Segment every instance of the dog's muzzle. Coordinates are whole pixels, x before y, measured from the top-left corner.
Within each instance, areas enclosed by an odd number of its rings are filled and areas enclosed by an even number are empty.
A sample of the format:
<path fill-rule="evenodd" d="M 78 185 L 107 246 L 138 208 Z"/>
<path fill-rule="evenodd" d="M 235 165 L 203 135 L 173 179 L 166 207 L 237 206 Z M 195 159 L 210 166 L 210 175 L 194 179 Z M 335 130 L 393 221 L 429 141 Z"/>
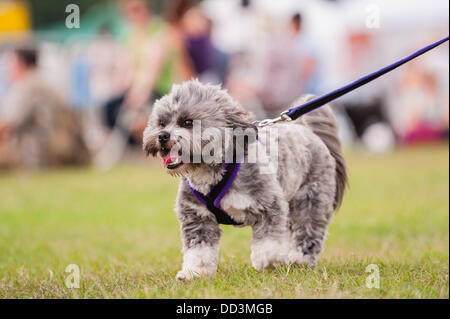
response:
<path fill-rule="evenodd" d="M 161 147 L 159 154 L 160 152 L 161 159 L 166 169 L 173 170 L 179 167 L 184 164 L 181 157 L 181 151 L 176 151 L 172 149 L 173 147 L 176 143 L 171 142 L 167 139 L 166 138 L 162 144 L 160 141 Z"/>

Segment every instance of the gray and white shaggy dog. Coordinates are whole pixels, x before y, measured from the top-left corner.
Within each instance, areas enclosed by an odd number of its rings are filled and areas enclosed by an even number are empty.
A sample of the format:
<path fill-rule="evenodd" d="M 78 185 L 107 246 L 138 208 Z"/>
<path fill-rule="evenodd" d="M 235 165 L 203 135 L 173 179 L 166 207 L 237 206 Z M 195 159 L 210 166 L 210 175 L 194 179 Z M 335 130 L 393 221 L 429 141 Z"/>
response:
<path fill-rule="evenodd" d="M 215 161 L 193 160 L 201 156 L 202 148 L 208 143 L 216 143 L 219 149 L 232 150 L 232 159 L 237 160 L 236 150 L 239 145 L 244 149 L 242 164 L 232 185 L 220 202 L 220 206 L 236 222 L 252 227 L 251 260 L 253 267 L 259 270 L 282 264 L 291 264 L 315 266 L 323 249 L 327 228 L 334 211 L 340 206 L 347 182 L 346 168 L 337 134 L 337 123 L 329 106 L 324 106 L 294 121 L 280 122 L 275 125 L 257 128 L 254 123 L 253 115 L 247 111 L 224 90 L 218 86 L 203 84 L 195 79 L 173 87 L 170 93 L 155 102 L 143 139 L 143 148 L 147 155 L 160 156 L 164 163 L 166 171 L 172 175 L 181 176 L 175 209 L 180 224 L 183 250 L 183 266 L 175 278 L 188 281 L 200 276 L 215 276 L 218 264 L 219 243 L 222 231 L 215 216 L 193 193 L 190 187 L 205 196 L 223 177 L 225 156 L 221 154 Z M 267 162 L 248 160 L 250 145 L 269 146 L 260 137 L 275 130 L 277 134 L 270 133 L 275 142 L 277 152 L 266 152 L 269 163 L 277 163 L 274 170 L 267 169 Z M 201 133 L 212 127 L 222 133 L 223 139 L 211 134 L 194 139 L 194 123 L 201 123 Z M 255 136 L 248 135 L 244 143 L 236 143 L 236 136 L 229 138 L 235 131 L 252 130 Z M 296 106 L 314 97 L 310 95 L 295 101 Z"/>

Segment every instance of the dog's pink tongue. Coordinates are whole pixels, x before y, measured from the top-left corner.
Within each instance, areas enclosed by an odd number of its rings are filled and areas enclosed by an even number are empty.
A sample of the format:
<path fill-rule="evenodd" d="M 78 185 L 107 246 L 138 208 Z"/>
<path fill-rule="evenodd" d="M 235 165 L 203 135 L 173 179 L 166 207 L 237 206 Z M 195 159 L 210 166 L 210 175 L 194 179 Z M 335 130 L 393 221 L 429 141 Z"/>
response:
<path fill-rule="evenodd" d="M 170 152 L 169 154 L 165 155 L 167 156 L 161 157 L 161 159 L 163 162 L 163 163 L 165 166 L 171 163 L 172 161 L 172 157 L 171 159 Z"/>

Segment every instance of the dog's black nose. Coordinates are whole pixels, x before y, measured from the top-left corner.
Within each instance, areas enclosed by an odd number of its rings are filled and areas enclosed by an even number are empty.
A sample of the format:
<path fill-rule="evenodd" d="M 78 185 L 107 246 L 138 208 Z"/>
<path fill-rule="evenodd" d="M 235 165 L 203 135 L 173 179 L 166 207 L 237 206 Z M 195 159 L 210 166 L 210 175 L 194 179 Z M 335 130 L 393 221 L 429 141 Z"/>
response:
<path fill-rule="evenodd" d="M 170 134 L 167 132 L 161 132 L 158 137 L 159 142 L 162 144 L 166 143 L 170 138 Z"/>

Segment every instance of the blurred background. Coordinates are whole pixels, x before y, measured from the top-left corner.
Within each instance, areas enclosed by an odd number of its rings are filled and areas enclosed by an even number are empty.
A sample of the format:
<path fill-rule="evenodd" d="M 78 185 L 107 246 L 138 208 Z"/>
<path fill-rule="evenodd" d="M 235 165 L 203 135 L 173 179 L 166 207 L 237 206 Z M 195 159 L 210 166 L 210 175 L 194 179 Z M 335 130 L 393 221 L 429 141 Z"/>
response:
<path fill-rule="evenodd" d="M 449 156 L 448 145 L 449 111 L 449 44 L 445 44 L 334 102 L 349 171 L 350 185 L 342 207 L 330 226 L 326 247 L 317 270 L 295 269 L 255 274 L 249 264 L 251 229 L 225 228 L 221 247 L 220 280 L 189 285 L 177 284 L 173 279 L 182 261 L 178 222 L 173 210 L 178 181 L 168 177 L 158 159 L 146 159 L 141 149 L 142 132 L 154 101 L 169 91 L 172 85 L 197 76 L 203 82 L 220 83 L 259 119 L 275 117 L 302 93 L 324 94 L 404 57 L 449 34 L 449 2 L 445 0 L 200 0 L 97 0 L 0 0 L 0 298 L 383 298 L 448 298 L 449 294 Z M 64 284 L 66 266 L 74 263 L 81 267 L 81 289 L 68 289 Z M 380 265 L 381 289 L 369 289 L 365 287 L 368 263 Z"/>
<path fill-rule="evenodd" d="M 405 56 L 447 35 L 449 26 L 448 1 L 400 0 L 395 1 L 309 0 L 210 0 L 198 1 L 190 0 L 150 1 L 140 0 L 68 1 L 4 0 L 0 3 L 0 167 L 4 168 L 94 164 L 101 168 L 110 168 L 129 157 L 142 157 L 140 150 L 142 132 L 153 101 L 168 92 L 173 84 L 195 77 L 204 82 L 221 83 L 231 94 L 260 119 L 276 116 L 303 93 L 324 94 Z M 357 148 L 374 154 L 390 152 L 398 145 L 422 143 L 448 139 L 449 115 L 449 47 L 444 45 L 380 79 L 341 98 L 333 105 L 340 123 L 341 135 L 346 148 Z"/>

